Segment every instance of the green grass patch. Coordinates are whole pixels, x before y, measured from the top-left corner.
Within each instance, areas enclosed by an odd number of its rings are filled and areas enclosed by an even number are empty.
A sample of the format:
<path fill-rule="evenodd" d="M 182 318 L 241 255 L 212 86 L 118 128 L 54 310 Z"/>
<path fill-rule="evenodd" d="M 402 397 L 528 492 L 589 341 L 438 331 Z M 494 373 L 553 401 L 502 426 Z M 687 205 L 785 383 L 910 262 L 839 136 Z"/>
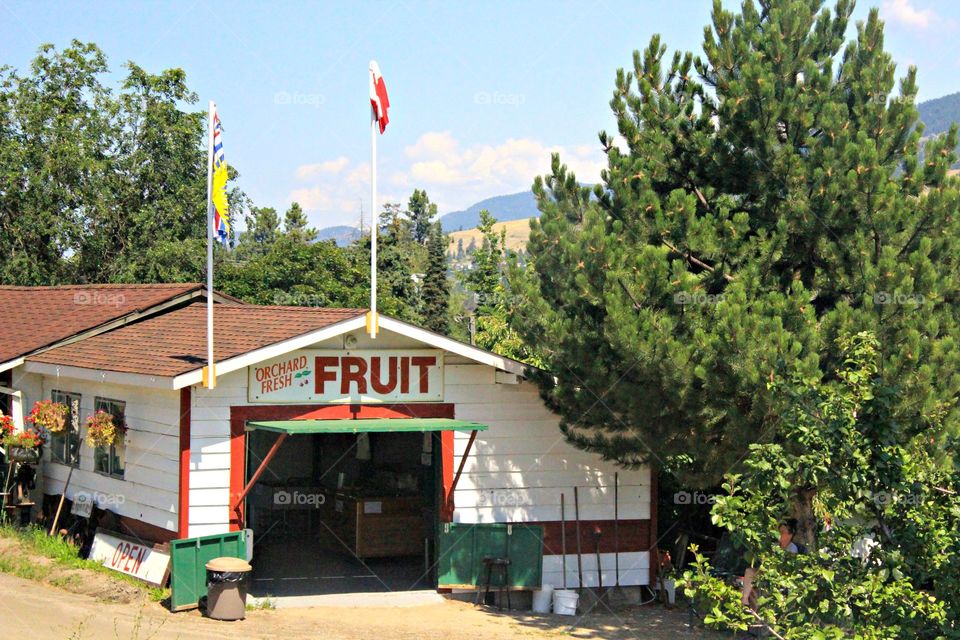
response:
<path fill-rule="evenodd" d="M 45 530 L 35 526 L 19 529 L 8 524 L 0 525 L 0 537 L 17 540 L 26 554 L 18 555 L 11 553 L 0 555 L 0 572 L 12 574 L 22 578 L 39 581 L 46 581 L 52 572 L 51 566 L 40 565 L 30 559 L 29 555 L 40 555 L 53 561 L 53 565 L 67 569 L 82 569 L 98 572 L 115 579 L 129 583 L 148 595 L 151 600 L 160 602 L 169 596 L 169 589 L 154 587 L 125 574 L 109 570 L 99 563 L 78 557 L 78 548 L 70 542 L 58 536 L 49 536 Z M 65 584 L 55 586 L 69 586 L 70 576 L 63 579 Z"/>

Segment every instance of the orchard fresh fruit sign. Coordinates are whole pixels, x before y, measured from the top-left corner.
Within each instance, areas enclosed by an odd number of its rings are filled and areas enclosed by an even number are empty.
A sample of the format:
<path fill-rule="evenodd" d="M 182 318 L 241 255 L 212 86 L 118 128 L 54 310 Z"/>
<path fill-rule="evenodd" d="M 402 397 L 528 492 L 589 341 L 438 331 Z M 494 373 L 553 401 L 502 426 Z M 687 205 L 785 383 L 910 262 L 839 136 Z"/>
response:
<path fill-rule="evenodd" d="M 296 352 L 248 367 L 248 398 L 251 403 L 366 403 L 389 402 L 438 402 L 443 400 L 443 350 L 369 350 L 349 351 L 305 350 Z"/>

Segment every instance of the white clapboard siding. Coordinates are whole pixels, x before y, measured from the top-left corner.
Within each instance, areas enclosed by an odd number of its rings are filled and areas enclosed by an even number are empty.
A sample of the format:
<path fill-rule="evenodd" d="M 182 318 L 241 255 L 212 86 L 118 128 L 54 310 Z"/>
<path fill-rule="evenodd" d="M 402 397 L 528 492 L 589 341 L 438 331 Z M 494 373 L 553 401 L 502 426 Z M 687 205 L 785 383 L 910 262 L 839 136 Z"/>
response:
<path fill-rule="evenodd" d="M 191 452 L 194 453 L 198 452 L 204 454 L 219 454 L 231 452 L 231 441 L 229 437 L 218 436 L 211 438 L 191 438 Z"/>
<path fill-rule="evenodd" d="M 225 522 L 229 522 L 229 507 L 224 505 L 208 506 L 197 506 L 191 505 L 189 509 L 189 517 L 191 530 L 196 525 L 206 525 L 221 524 Z"/>
<path fill-rule="evenodd" d="M 559 428 L 559 419 L 544 407 L 534 385 L 526 382 L 515 385 L 497 384 L 493 382 L 469 384 L 470 369 L 463 367 L 457 370 L 459 402 L 455 403 L 456 418 L 475 420 L 488 426 L 488 430 L 479 433 L 468 456 L 454 495 L 456 522 L 468 523 L 558 521 L 562 494 L 572 515 L 573 507 L 573 488 L 578 486 L 581 519 L 612 519 L 614 515 L 613 494 L 614 474 L 619 473 L 619 515 L 621 519 L 650 519 L 650 469 L 626 470 L 604 461 L 600 457 L 575 448 L 566 442 Z M 468 433 L 457 433 L 454 438 L 454 464 L 459 467 L 469 439 Z"/>
<path fill-rule="evenodd" d="M 518 488 L 514 489 L 483 489 L 458 491 L 455 498 L 457 508 L 496 506 L 554 506 L 559 514 L 561 504 L 561 495 L 565 496 L 566 504 L 572 508 L 574 491 L 565 489 L 543 488 Z M 581 511 L 585 508 L 592 507 L 609 510 L 609 517 L 613 519 L 614 511 L 612 490 L 607 496 L 596 491 L 592 491 L 585 487 L 579 487 L 579 500 Z M 641 497 L 637 488 L 629 488 L 639 499 L 626 499 L 631 496 L 625 490 L 620 493 L 620 512 L 627 508 L 635 510 L 642 505 L 648 505 L 646 492 Z M 622 519 L 627 517 L 621 514 Z"/>
<path fill-rule="evenodd" d="M 190 462 L 191 466 L 191 470 L 221 470 L 230 468 L 230 453 L 208 453 L 200 451 L 191 451 Z"/>
<path fill-rule="evenodd" d="M 189 537 L 199 537 L 226 533 L 230 530 L 228 526 L 225 528 L 223 524 L 204 525 L 205 524 L 190 524 L 189 529 Z"/>
<path fill-rule="evenodd" d="M 208 488 L 230 488 L 230 473 L 229 469 L 217 469 L 215 470 L 191 470 L 190 475 L 190 487 L 201 489 Z"/>
<path fill-rule="evenodd" d="M 197 489 L 191 488 L 189 491 L 189 503 L 191 507 L 198 506 L 224 506 L 229 500 L 229 488 L 217 488 Z"/>
<path fill-rule="evenodd" d="M 530 523 L 556 521 L 560 519 L 560 506 L 538 505 L 501 505 L 481 507 L 461 507 L 457 503 L 454 515 L 454 522 L 467 524 L 509 522 L 526 522 Z M 599 505 L 580 505 L 580 520 L 613 520 L 613 506 Z M 620 505 L 619 516 L 620 520 L 635 519 L 645 520 L 650 518 L 649 502 L 634 504 Z M 568 518 L 573 511 L 572 504 L 568 503 Z M 455 502 L 460 497 L 458 492 Z"/>
<path fill-rule="evenodd" d="M 206 420 L 195 420 L 191 419 L 191 441 L 198 439 L 209 438 L 221 438 L 230 436 L 229 420 L 212 421 Z"/>
<path fill-rule="evenodd" d="M 619 585 L 625 586 L 649 585 L 649 552 L 625 552 L 619 554 Z M 564 555 L 545 555 L 543 559 L 543 584 L 562 589 L 564 582 Z M 583 586 L 590 587 L 599 586 L 597 571 L 596 554 L 584 552 L 581 557 L 583 578 Z M 617 559 L 614 553 L 602 553 L 601 560 L 603 586 L 609 587 L 616 585 L 617 569 Z M 579 573 L 576 555 L 567 553 L 565 557 L 566 584 L 569 589 L 579 587 Z"/>
<path fill-rule="evenodd" d="M 454 403 L 462 402 L 469 403 L 485 403 L 508 402 L 520 404 L 541 404 L 540 397 L 525 393 L 520 389 L 520 385 L 497 385 L 492 382 L 485 384 L 463 384 L 459 385 L 445 384 L 444 391 L 444 401 Z"/>
<path fill-rule="evenodd" d="M 53 390 L 81 394 L 81 438 L 85 438 L 84 421 L 94 411 L 96 397 L 124 402 L 128 429 L 126 436 L 126 465 L 123 480 L 94 472 L 94 451 L 85 442 L 81 443 L 79 468 L 75 469 L 66 490 L 67 498 L 72 500 L 79 492 L 90 494 L 98 505 L 122 516 L 135 519 L 173 531 L 177 529 L 178 489 L 179 392 L 34 374 L 27 374 L 18 380 L 18 388 L 24 391 L 24 408 L 27 413 L 37 400 L 49 399 Z M 50 461 L 49 446 L 42 469 L 42 491 L 48 494 L 62 494 L 69 470 L 67 466 Z"/>
<path fill-rule="evenodd" d="M 622 471 L 598 464 L 597 457 L 585 452 L 574 452 L 548 451 L 537 453 L 512 453 L 508 459 L 488 448 L 484 448 L 482 454 L 471 453 L 466 458 L 466 469 L 475 474 L 510 472 L 562 472 L 566 474 L 581 473 L 593 483 L 603 486 L 614 486 L 614 471 Z M 458 464 L 463 458 L 463 454 L 454 454 Z M 636 474 L 628 474 L 631 478 L 635 478 Z"/>
<path fill-rule="evenodd" d="M 190 498 L 188 516 L 190 536 L 229 532 L 231 515 L 230 494 L 231 437 L 230 416 L 232 406 L 242 406 L 247 404 L 247 373 L 245 369 L 218 377 L 216 389 L 211 390 L 195 385 L 191 390 Z"/>
<path fill-rule="evenodd" d="M 450 364 L 450 358 L 446 356 L 445 361 L 444 381 L 447 388 L 454 385 L 472 385 L 487 384 L 492 385 L 495 381 L 495 369 L 486 365 L 478 364 L 468 364 L 464 365 Z"/>

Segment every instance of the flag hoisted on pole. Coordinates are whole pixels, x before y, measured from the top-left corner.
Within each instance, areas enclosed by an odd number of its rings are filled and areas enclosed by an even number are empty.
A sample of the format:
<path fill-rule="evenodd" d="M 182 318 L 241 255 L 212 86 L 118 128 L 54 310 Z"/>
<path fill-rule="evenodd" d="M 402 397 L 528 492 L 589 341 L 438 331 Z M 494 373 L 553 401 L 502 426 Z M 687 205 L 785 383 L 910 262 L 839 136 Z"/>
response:
<path fill-rule="evenodd" d="M 216 240 L 227 246 L 230 234 L 229 208 L 227 196 L 227 184 L 228 172 L 222 145 L 222 130 L 215 103 L 210 100 L 208 118 L 207 201 L 207 364 L 203 371 L 203 385 L 212 390 L 216 385 L 216 377 L 214 355 L 213 242 Z"/>
<path fill-rule="evenodd" d="M 375 61 L 371 60 L 369 66 L 369 92 L 371 107 L 371 285 L 370 311 L 367 316 L 367 330 L 371 338 L 376 338 L 378 330 L 377 299 L 377 241 L 378 227 L 377 200 L 377 156 L 376 149 L 377 133 L 383 134 L 389 121 L 388 116 L 389 101 L 385 84 L 378 65 Z"/>

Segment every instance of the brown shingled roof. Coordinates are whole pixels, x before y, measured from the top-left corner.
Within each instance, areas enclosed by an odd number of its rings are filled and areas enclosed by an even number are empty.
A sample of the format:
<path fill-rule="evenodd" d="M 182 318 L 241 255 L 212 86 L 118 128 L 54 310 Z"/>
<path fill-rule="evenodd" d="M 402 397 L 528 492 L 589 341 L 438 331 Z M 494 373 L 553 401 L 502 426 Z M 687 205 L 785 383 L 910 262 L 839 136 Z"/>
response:
<path fill-rule="evenodd" d="M 0 362 L 8 361 L 106 323 L 160 304 L 179 296 L 202 289 L 198 283 L 173 284 L 74 285 L 43 287 L 0 286 L 0 306 L 3 310 L 3 326 L 0 330 Z"/>
<path fill-rule="evenodd" d="M 29 357 L 28 361 L 93 369 L 171 377 L 201 368 L 206 364 L 206 305 L 193 304 L 188 306 L 152 317 L 111 331 Z M 215 358 L 218 362 L 365 314 L 364 309 L 335 309 L 271 306 L 230 306 L 218 305 L 215 312 Z"/>

